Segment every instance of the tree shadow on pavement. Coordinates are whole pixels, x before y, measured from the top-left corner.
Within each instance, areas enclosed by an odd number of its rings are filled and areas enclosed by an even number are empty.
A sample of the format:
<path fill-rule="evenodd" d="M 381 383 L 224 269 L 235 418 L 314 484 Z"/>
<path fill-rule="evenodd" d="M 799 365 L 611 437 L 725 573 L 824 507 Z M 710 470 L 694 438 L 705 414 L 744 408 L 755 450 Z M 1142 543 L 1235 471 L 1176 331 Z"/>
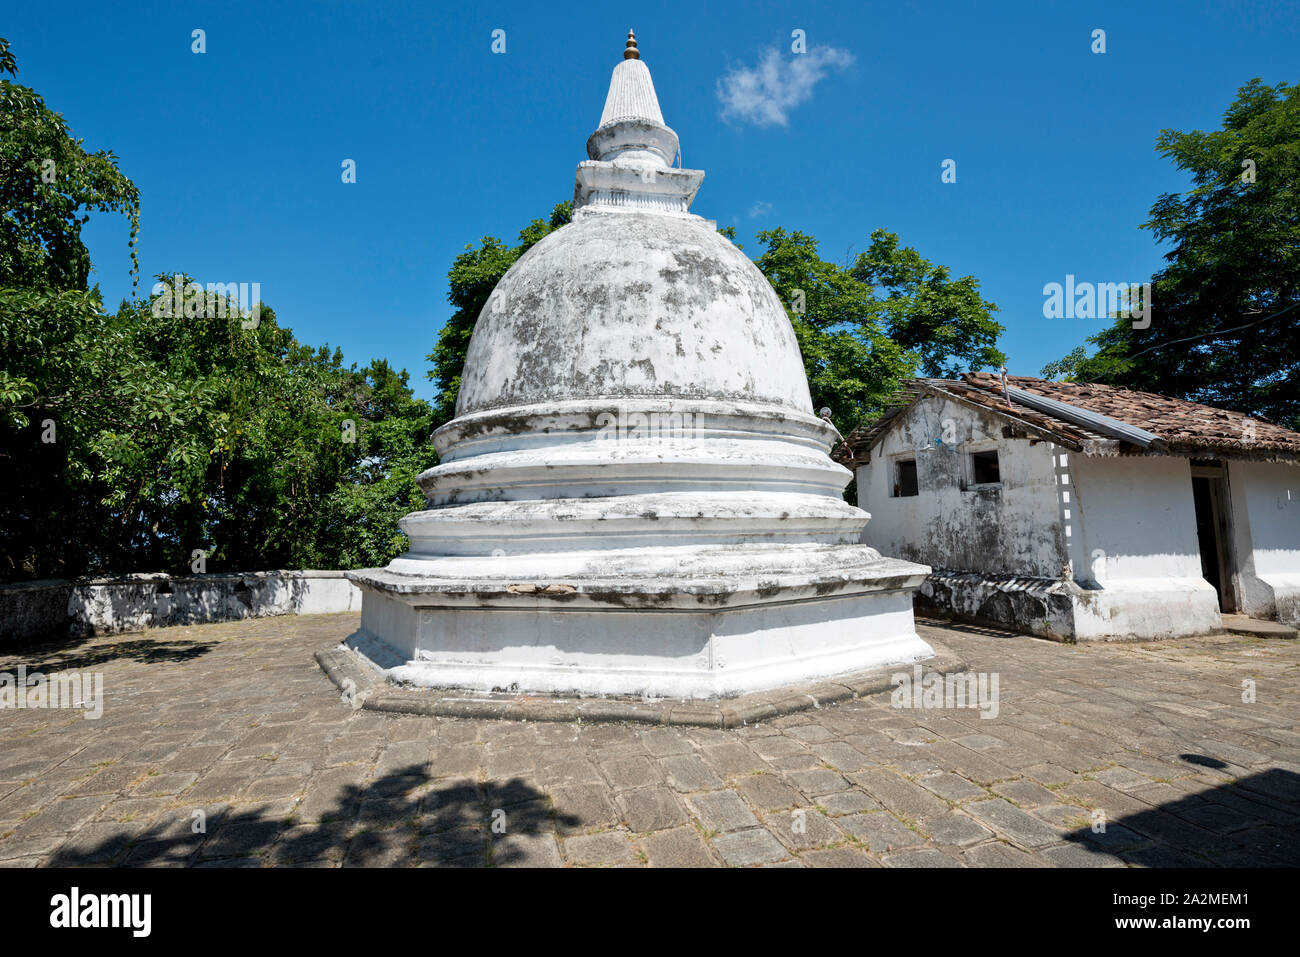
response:
<path fill-rule="evenodd" d="M 1271 769 L 1104 823 L 1104 830 L 1089 825 L 1069 834 L 1066 839 L 1094 852 L 1134 865 L 1152 867 L 1300 867 L 1300 775 L 1284 769 Z"/>
<path fill-rule="evenodd" d="M 15 649 L 7 656 L 13 659 L 13 667 L 24 664 L 30 672 L 41 670 L 52 672 L 71 669 L 87 670 L 116 661 L 130 661 L 142 663 L 172 663 L 189 661 L 208 653 L 217 642 L 186 639 L 166 640 L 149 638 L 115 639 L 112 635 L 82 638 L 69 638 L 29 645 Z"/>
<path fill-rule="evenodd" d="M 543 864 L 559 861 L 552 835 L 558 827 L 577 825 L 578 818 L 556 812 L 549 798 L 522 779 L 481 782 L 459 779 L 433 781 L 424 764 L 413 764 L 362 785 L 344 785 L 329 808 L 302 822 L 272 805 L 235 808 L 177 805 L 173 815 L 160 816 L 142 830 L 123 825 L 117 834 L 110 825 L 89 826 L 58 849 L 46 866 L 194 866 L 203 867 L 322 866 L 332 865 L 382 867 L 431 866 L 471 867 Z M 204 830 L 195 833 L 200 813 Z"/>

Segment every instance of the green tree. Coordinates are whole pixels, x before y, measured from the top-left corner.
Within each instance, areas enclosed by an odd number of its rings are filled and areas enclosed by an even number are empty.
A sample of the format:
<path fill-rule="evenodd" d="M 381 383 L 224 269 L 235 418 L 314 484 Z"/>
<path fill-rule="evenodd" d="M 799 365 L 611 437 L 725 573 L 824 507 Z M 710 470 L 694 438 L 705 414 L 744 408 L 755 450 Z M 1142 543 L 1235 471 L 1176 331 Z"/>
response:
<path fill-rule="evenodd" d="M 0 574 L 7 578 L 42 577 L 108 568 L 113 541 L 124 544 L 137 532 L 119 516 L 134 507 L 145 490 L 149 472 L 137 451 L 149 443 L 159 450 L 153 470 L 170 473 L 186 470 L 205 452 L 200 438 L 188 429 L 209 405 L 210 396 L 203 383 L 168 380 L 135 351 L 135 332 L 124 317 L 104 314 L 96 292 L 41 288 L 0 288 L 0 465 L 7 475 L 7 493 L 0 500 Z"/>
<path fill-rule="evenodd" d="M 1086 346 L 1077 346 L 1072 351 L 1062 358 L 1052 361 L 1043 366 L 1040 373 L 1043 377 L 1055 380 L 1078 381 L 1077 376 L 1080 367 L 1088 358 Z"/>
<path fill-rule="evenodd" d="M 870 247 L 848 268 L 821 259 L 814 237 L 778 228 L 757 234 L 765 249 L 756 262 L 787 308 L 799 343 L 815 409 L 830 408 L 833 421 L 844 435 L 864 417 L 881 409 L 905 378 L 915 375 L 950 376 L 962 371 L 1001 365 L 1005 358 L 995 345 L 1002 328 L 991 316 L 997 307 L 980 296 L 978 282 L 971 276 L 952 281 L 947 267 L 935 266 L 909 247 L 901 247 L 897 236 L 880 228 L 872 233 Z"/>
<path fill-rule="evenodd" d="M 573 205 L 571 201 L 555 205 L 548 220 L 535 219 L 520 232 L 518 245 L 508 246 L 495 237 L 484 237 L 477 248 L 470 245 L 457 257 L 448 273 L 449 287 L 448 300 L 456 309 L 442 329 L 432 352 L 426 357 L 434 366 L 427 374 L 440 390 L 434 402 L 436 427 L 453 419 L 463 367 L 475 323 L 496 284 L 511 266 L 530 248 L 551 232 L 571 222 Z"/>
<path fill-rule="evenodd" d="M 343 400 L 364 427 L 357 436 L 355 452 L 345 461 L 342 473 L 315 508 L 316 519 L 310 537 L 300 537 L 296 561 L 304 566 L 353 568 L 385 564 L 407 548 L 407 541 L 397 524 L 401 517 L 424 506 L 424 497 L 415 479 L 436 460 L 429 438 L 435 412 L 428 402 L 413 397 L 406 370 L 395 370 L 384 360 L 375 360 L 363 370 L 350 370 L 342 376 Z"/>
<path fill-rule="evenodd" d="M 157 299 L 128 310 L 135 350 L 163 381 L 183 383 L 206 396 L 204 404 L 188 409 L 182 435 L 201 444 L 201 454 L 166 467 L 177 454 L 163 449 L 176 436 L 150 436 L 137 430 L 115 435 L 114 459 L 141 466 L 112 480 L 115 490 L 144 484 L 135 502 L 109 500 L 125 509 L 121 519 L 145 532 L 163 568 L 187 563 L 194 547 L 209 551 L 210 568 L 350 567 L 383 564 L 405 548 L 396 520 L 423 502 L 414 478 L 429 462 L 428 434 L 433 409 L 411 395 L 406 375 L 379 359 L 363 369 L 344 366 L 341 351 L 304 345 L 278 323 L 274 310 L 264 305 L 251 329 L 230 302 L 224 316 L 180 317 L 157 308 Z"/>
<path fill-rule="evenodd" d="M 377 359 L 364 369 L 343 366 L 341 352 L 301 345 L 264 305 L 255 325 L 245 322 L 232 301 L 210 315 L 170 314 L 165 295 L 105 314 L 93 292 L 0 289 L 0 345 L 4 349 L 8 390 L 0 393 L 0 454 L 14 477 L 11 494 L 0 500 L 0 570 L 8 579 L 141 570 L 187 571 L 194 549 L 205 551 L 209 570 L 383 565 L 406 547 L 396 521 L 424 501 L 414 479 L 434 459 L 428 439 L 434 410 L 411 394 L 406 374 Z"/>
<path fill-rule="evenodd" d="M 87 289 L 91 266 L 89 254 L 79 234 L 91 211 L 119 212 L 131 218 L 130 245 L 134 273 L 138 224 L 138 189 L 118 168 L 116 157 L 109 151 L 86 152 L 80 140 L 73 137 L 62 116 L 49 109 L 36 91 L 7 79 L 0 79 L 0 287 L 48 286 L 58 289 Z M 18 69 L 8 41 L 0 37 L 0 75 L 17 76 Z"/>
<path fill-rule="evenodd" d="M 961 372 L 1000 366 L 1006 358 L 996 345 L 1003 328 L 992 318 L 998 307 L 980 296 L 978 280 L 971 276 L 951 280 L 948 267 L 933 265 L 912 248 L 900 246 L 899 237 L 880 228 L 872 233 L 870 247 L 858 257 L 850 274 L 871 287 L 890 339 L 900 346 L 920 356 L 920 372 L 927 377 L 954 377 Z"/>
<path fill-rule="evenodd" d="M 1088 341 L 1098 349 L 1090 355 L 1078 349 L 1043 370 L 1049 374 L 1160 393 L 1252 414 L 1300 428 L 1300 282 L 1300 84 L 1268 86 L 1256 78 L 1241 88 L 1224 114 L 1222 128 L 1211 132 L 1163 130 L 1155 149 L 1191 176 L 1189 190 L 1160 195 L 1142 226 L 1170 247 L 1165 265 L 1153 278 L 1153 301 L 1149 328 L 1136 329 L 1132 319 L 1120 318 Z"/>
<path fill-rule="evenodd" d="M 830 409 L 832 421 L 844 435 L 866 414 L 880 407 L 902 379 L 915 374 L 921 358 L 889 338 L 870 287 L 842 267 L 819 257 L 817 240 L 806 234 L 777 228 L 757 234 L 764 250 L 756 262 L 786 307 L 801 352 L 815 410 Z"/>

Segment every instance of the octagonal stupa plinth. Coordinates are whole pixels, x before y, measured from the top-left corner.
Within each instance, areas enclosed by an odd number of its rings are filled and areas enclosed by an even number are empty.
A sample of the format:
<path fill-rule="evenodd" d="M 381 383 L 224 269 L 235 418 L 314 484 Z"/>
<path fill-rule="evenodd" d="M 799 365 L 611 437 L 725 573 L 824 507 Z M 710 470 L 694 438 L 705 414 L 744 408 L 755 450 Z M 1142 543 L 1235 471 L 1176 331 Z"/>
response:
<path fill-rule="evenodd" d="M 350 643 L 391 678 L 419 685 L 493 690 L 705 698 L 724 696 L 930 657 L 934 652 L 915 634 L 911 596 L 930 569 L 882 555 L 859 542 L 869 515 L 841 498 L 851 474 L 827 455 L 838 433 L 814 413 L 793 328 L 772 286 L 752 262 L 709 221 L 688 212 L 704 172 L 673 168 L 678 136 L 664 124 L 648 69 L 630 47 L 614 71 L 604 112 L 577 172 L 573 221 L 535 244 L 500 280 L 477 320 L 464 369 L 454 419 L 433 435 L 441 462 L 418 477 L 428 506 L 401 520 L 411 548 L 385 568 L 348 573 L 363 590 L 362 626 Z"/>

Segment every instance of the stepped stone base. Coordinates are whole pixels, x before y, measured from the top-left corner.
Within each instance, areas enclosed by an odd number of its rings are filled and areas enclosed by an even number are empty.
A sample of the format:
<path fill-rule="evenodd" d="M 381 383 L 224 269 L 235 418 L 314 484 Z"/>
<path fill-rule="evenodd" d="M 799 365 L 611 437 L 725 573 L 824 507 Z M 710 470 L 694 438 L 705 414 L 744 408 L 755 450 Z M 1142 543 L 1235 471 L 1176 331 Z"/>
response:
<path fill-rule="evenodd" d="M 519 693 L 449 691 L 393 687 L 368 661 L 345 645 L 316 653 L 316 662 L 355 708 L 380 712 L 466 718 L 561 722 L 607 722 L 717 728 L 735 728 L 802 711 L 827 707 L 842 701 L 891 691 L 898 686 L 899 676 L 913 677 L 898 666 L 886 666 L 771 690 L 709 700 L 657 699 L 623 696 L 534 695 Z M 925 663 L 926 674 L 954 675 L 968 670 L 963 660 L 942 644 L 928 640 L 935 656 Z"/>
<path fill-rule="evenodd" d="M 349 573 L 364 592 L 362 626 L 348 643 L 392 681 L 423 687 L 457 687 L 489 692 L 571 693 L 705 699 L 724 697 L 878 667 L 933 658 L 933 650 L 915 633 L 911 595 L 928 570 L 855 545 L 815 550 L 830 567 L 760 578 L 579 579 L 542 585 L 490 580 L 465 581 L 402 575 L 380 570 Z"/>

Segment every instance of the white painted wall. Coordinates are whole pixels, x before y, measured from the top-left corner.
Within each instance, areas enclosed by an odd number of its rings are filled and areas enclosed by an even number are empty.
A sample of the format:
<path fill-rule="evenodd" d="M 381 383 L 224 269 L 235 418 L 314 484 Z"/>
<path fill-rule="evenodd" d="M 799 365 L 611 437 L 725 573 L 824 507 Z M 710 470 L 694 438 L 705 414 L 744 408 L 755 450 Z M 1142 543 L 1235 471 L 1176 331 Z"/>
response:
<path fill-rule="evenodd" d="M 1093 457 L 1072 454 L 1070 458 L 1070 477 L 1077 501 L 1079 530 L 1088 562 L 1088 569 L 1075 568 L 1076 581 L 1094 580 L 1104 585 L 1122 580 L 1182 578 L 1201 580 L 1201 566 L 1189 459 L 1159 456 Z"/>
<path fill-rule="evenodd" d="M 1202 575 L 1189 459 L 1158 456 L 1088 456 L 1060 451 L 1057 458 L 1058 486 L 1067 494 L 1073 578 L 1083 587 L 1075 602 L 1074 637 L 1078 640 L 1110 638 L 1158 638 L 1212 633 L 1222 629 L 1217 594 Z"/>
<path fill-rule="evenodd" d="M 871 461 L 857 468 L 859 505 L 873 516 L 865 529 L 863 541 L 883 554 L 895 555 L 934 566 L 999 576 L 1014 575 L 1057 579 L 1067 556 L 1053 466 L 1053 445 L 1001 437 L 1005 421 L 940 397 L 926 397 L 901 416 L 871 454 Z M 1000 489 L 963 490 L 963 460 L 971 448 L 997 448 L 1002 482 Z M 916 453 L 919 491 L 916 497 L 892 497 L 894 458 L 903 453 Z"/>
<path fill-rule="evenodd" d="M 178 577 L 148 576 L 80 582 L 74 586 L 67 607 L 73 633 L 101 634 L 186 624 L 192 624 L 281 615 L 334 613 L 358 610 L 362 592 L 339 571 L 305 570 L 230 574 L 213 574 Z M 165 583 L 171 591 L 158 591 Z"/>
<path fill-rule="evenodd" d="M 177 625 L 279 615 L 334 613 L 359 610 L 362 596 L 359 588 L 336 569 L 172 576 L 160 573 L 85 580 L 19 583 L 0 586 L 0 641 L 111 633 Z"/>
<path fill-rule="evenodd" d="M 1285 464 L 1241 461 L 1229 463 L 1229 483 L 1239 587 L 1244 612 L 1254 617 L 1272 618 L 1291 623 L 1300 623 L 1300 468 Z"/>

